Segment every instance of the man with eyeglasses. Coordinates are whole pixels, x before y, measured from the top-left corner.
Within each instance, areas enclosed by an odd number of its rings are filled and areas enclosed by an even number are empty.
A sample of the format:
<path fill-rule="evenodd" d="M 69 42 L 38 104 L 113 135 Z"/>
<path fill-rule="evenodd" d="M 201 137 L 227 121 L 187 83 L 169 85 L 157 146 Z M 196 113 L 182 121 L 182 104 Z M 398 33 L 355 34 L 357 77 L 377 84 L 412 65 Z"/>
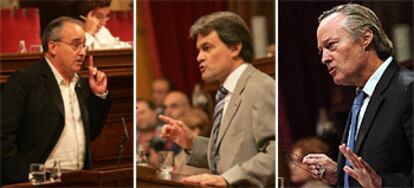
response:
<path fill-rule="evenodd" d="M 45 29 L 42 38 L 42 44 L 45 51 L 45 56 L 39 63 L 35 63 L 24 69 L 16 71 L 9 79 L 4 87 L 1 98 L 2 102 L 1 123 L 2 175 L 1 179 L 3 184 L 28 181 L 29 164 L 34 163 L 41 163 L 47 166 L 53 164 L 53 161 L 60 161 L 62 169 L 78 170 L 91 167 L 91 152 L 90 141 L 98 136 L 103 127 L 111 105 L 111 98 L 107 88 L 107 77 L 105 73 L 98 70 L 93 64 L 93 60 L 90 55 L 88 69 L 89 74 L 87 79 L 80 78 L 78 74 L 82 67 L 86 56 L 85 35 L 81 22 L 75 19 L 64 17 L 59 17 L 51 22 Z"/>
<path fill-rule="evenodd" d="M 105 27 L 107 22 L 110 18 L 111 8 L 110 10 L 111 0 L 89 0 L 87 1 L 78 1 L 77 5 L 75 5 L 79 11 L 81 17 L 84 21 L 84 26 L 86 37 L 86 45 L 91 48 L 94 49 L 122 48 L 127 48 L 132 46 L 125 42 L 120 41 L 112 35 L 110 31 Z"/>

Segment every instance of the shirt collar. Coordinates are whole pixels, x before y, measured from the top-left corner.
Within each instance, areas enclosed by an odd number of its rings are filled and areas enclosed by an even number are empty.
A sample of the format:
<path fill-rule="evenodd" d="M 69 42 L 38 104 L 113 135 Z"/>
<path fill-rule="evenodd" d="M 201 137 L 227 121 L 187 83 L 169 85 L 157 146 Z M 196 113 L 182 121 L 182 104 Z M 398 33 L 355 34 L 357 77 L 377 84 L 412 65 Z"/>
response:
<path fill-rule="evenodd" d="M 362 90 L 363 90 L 365 94 L 370 97 L 372 96 L 376 86 L 386 69 L 392 61 L 393 59 L 391 56 L 387 58 L 380 66 L 371 76 L 365 85 Z"/>
<path fill-rule="evenodd" d="M 223 84 L 223 87 L 228 90 L 229 93 L 233 93 L 235 87 L 237 83 L 237 82 L 241 76 L 241 75 L 247 67 L 248 66 L 247 63 L 242 63 L 241 65 L 237 67 L 234 71 L 233 70 L 225 80 Z"/>
<path fill-rule="evenodd" d="M 45 59 L 51 69 L 53 74 L 54 74 L 56 80 L 59 85 L 63 85 L 64 83 L 64 79 L 63 77 L 57 70 L 47 57 L 45 57 Z M 79 79 L 80 79 L 78 74 L 76 73 L 75 73 L 71 81 L 71 83 L 77 83 Z"/>
<path fill-rule="evenodd" d="M 65 83 L 63 77 L 59 72 L 60 71 L 57 71 L 55 67 L 50 61 L 47 57 L 45 57 L 46 61 L 50 68 L 51 70 L 52 68 L 52 72 L 55 77 L 58 84 L 60 85 Z M 72 78 L 71 83 L 78 83 L 79 77 L 79 76 L 76 72 Z"/>

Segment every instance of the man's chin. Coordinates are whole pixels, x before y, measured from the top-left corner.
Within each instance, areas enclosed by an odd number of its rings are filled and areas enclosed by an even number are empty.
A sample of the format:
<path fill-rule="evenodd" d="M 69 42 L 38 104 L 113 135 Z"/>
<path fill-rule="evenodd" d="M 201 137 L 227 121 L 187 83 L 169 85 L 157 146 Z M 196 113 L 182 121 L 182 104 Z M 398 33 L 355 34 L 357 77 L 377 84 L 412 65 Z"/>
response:
<path fill-rule="evenodd" d="M 202 80 L 208 82 L 213 82 L 217 80 L 215 79 L 209 75 L 207 75 L 203 74 L 202 76 Z"/>

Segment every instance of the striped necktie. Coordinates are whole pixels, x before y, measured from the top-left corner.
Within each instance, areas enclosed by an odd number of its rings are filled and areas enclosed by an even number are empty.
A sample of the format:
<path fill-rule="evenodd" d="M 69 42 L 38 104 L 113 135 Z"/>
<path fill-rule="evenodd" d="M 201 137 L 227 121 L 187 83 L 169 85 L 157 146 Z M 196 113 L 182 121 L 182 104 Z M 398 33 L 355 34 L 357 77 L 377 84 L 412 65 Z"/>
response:
<path fill-rule="evenodd" d="M 213 174 L 218 174 L 216 166 L 217 158 L 218 145 L 217 140 L 219 133 L 220 124 L 223 114 L 224 103 L 224 99 L 228 92 L 222 85 L 217 92 L 216 95 L 216 104 L 214 110 L 214 121 L 211 135 L 212 145 L 210 155 L 211 162 L 210 163 L 210 168 Z"/>
<path fill-rule="evenodd" d="M 351 122 L 349 130 L 349 134 L 348 138 L 347 145 L 352 151 L 354 151 L 354 147 L 356 132 L 357 124 L 358 120 L 358 116 L 363 103 L 364 99 L 366 95 L 362 90 L 358 90 L 357 92 L 357 96 L 356 96 L 352 107 L 351 116 Z M 346 173 L 344 175 L 344 188 L 349 188 L 349 175 L 350 174 Z M 346 166 L 351 166 L 348 160 L 346 160 Z"/>

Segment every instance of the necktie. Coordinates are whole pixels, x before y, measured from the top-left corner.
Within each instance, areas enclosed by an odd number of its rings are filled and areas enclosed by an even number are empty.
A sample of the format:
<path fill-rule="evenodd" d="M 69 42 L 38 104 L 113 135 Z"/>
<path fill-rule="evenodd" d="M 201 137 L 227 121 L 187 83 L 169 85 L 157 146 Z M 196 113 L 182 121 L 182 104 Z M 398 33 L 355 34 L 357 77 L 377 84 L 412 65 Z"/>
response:
<path fill-rule="evenodd" d="M 213 174 L 217 174 L 216 163 L 217 161 L 216 156 L 218 148 L 217 138 L 219 134 L 219 132 L 220 124 L 223 113 L 224 103 L 224 99 L 228 92 L 222 85 L 217 92 L 216 95 L 216 104 L 214 110 L 214 119 L 211 137 L 212 141 L 212 148 L 210 154 L 211 163 L 210 164 L 210 168 Z"/>
<path fill-rule="evenodd" d="M 357 96 L 355 97 L 354 102 L 352 107 L 351 116 L 351 121 L 348 138 L 347 145 L 353 152 L 354 149 L 355 137 L 358 119 L 359 112 L 362 106 L 363 102 L 364 99 L 366 95 L 365 94 L 362 90 L 358 90 L 357 92 Z M 349 175 L 350 174 L 346 173 L 344 175 L 344 188 L 349 188 Z M 345 165 L 350 166 L 349 162 L 347 159 Z"/>

